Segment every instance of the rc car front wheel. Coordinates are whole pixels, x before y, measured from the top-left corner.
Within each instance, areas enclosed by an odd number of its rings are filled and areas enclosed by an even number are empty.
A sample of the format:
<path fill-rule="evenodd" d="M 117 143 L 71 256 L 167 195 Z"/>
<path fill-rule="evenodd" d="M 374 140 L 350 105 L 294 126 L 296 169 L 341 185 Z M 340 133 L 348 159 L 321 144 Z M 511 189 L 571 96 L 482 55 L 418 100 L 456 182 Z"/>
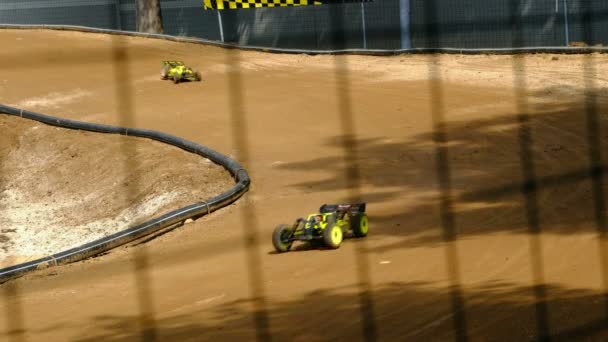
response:
<path fill-rule="evenodd" d="M 289 251 L 292 245 L 293 241 L 288 240 L 293 236 L 293 232 L 290 226 L 285 224 L 281 224 L 276 227 L 273 233 L 272 238 L 273 246 L 277 252 L 281 253 Z"/>
<path fill-rule="evenodd" d="M 169 78 L 168 74 L 169 76 L 169 71 L 168 67 L 163 67 L 163 69 L 161 69 L 161 80 L 166 80 Z"/>
<path fill-rule="evenodd" d="M 363 237 L 367 236 L 368 232 L 368 218 L 366 214 L 360 214 L 355 216 L 351 218 L 350 225 L 352 230 L 355 237 Z"/>
<path fill-rule="evenodd" d="M 181 79 L 181 75 L 180 75 L 177 73 L 176 72 L 173 76 L 173 81 L 176 85 L 177 84 L 179 83 Z"/>
<path fill-rule="evenodd" d="M 343 233 L 341 227 L 335 224 L 331 223 L 323 230 L 323 238 L 325 245 L 333 249 L 337 249 L 340 245 L 343 239 Z"/>

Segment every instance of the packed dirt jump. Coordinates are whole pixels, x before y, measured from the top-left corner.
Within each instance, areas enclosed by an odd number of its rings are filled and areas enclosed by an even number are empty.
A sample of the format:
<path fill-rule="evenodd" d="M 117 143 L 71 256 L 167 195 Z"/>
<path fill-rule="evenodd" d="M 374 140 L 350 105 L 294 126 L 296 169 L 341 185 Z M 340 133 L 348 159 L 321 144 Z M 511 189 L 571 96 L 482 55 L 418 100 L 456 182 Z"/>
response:
<path fill-rule="evenodd" d="M 608 246 L 600 233 L 606 224 L 606 183 L 600 163 L 607 148 L 608 55 L 456 55 L 338 56 L 274 54 L 141 38 L 74 32 L 35 30 L 0 30 L 0 61 L 0 103 L 74 120 L 157 130 L 193 141 L 235 158 L 251 173 L 252 189 L 236 203 L 158 237 L 76 263 L 39 270 L 0 285 L 0 339 L 36 341 L 130 341 L 134 340 L 199 341 L 271 339 L 280 341 L 345 340 L 489 340 L 524 341 L 542 338 L 608 340 L 606 291 Z M 346 239 L 338 250 L 301 247 L 284 254 L 275 254 L 270 237 L 275 226 L 317 210 L 322 203 L 366 201 L 371 231 L 365 239 Z M 202 82 L 174 83 L 160 80 L 160 62 L 179 59 L 202 72 Z M 167 163 L 174 167 L 176 188 L 213 192 L 210 185 L 187 178 L 197 172 L 184 160 L 173 160 L 169 154 Z M 128 171 L 130 163 L 147 163 L 147 158 L 83 159 L 76 169 L 107 168 L 109 163 Z M 119 201 L 146 182 L 134 173 L 129 187 L 111 188 Z M 120 214 L 120 203 L 95 208 L 104 218 Z M 45 170 L 45 163 L 31 163 L 31 172 Z M 12 149 L 11 139 L 2 139 L 0 149 Z M 21 191 L 44 190 L 23 182 Z M 18 167 L 19 157 L 10 162 L 2 167 Z M 85 210 L 74 220 L 86 220 L 89 213 Z"/>

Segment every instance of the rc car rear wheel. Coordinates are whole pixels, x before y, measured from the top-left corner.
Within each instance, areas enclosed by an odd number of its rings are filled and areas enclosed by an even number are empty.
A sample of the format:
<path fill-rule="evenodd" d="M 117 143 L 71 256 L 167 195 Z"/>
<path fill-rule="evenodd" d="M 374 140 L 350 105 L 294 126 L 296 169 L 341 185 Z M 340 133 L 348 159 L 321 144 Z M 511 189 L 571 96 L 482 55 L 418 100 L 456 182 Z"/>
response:
<path fill-rule="evenodd" d="M 177 73 L 175 73 L 173 77 L 173 80 L 175 84 L 178 84 L 180 82 L 181 78 L 181 76 Z"/>
<path fill-rule="evenodd" d="M 290 226 L 285 224 L 279 224 L 275 229 L 272 236 L 272 241 L 276 251 L 280 253 L 289 251 L 292 245 L 293 241 L 290 241 L 289 238 L 292 238 L 293 232 Z"/>
<path fill-rule="evenodd" d="M 340 245 L 343 239 L 343 234 L 342 230 L 339 225 L 330 222 L 323 232 L 323 238 L 325 245 L 333 249 L 337 249 Z"/>
<path fill-rule="evenodd" d="M 201 78 L 201 73 L 199 71 L 195 71 L 194 75 L 195 81 L 201 81 L 202 77 Z"/>
<path fill-rule="evenodd" d="M 350 225 L 351 228 L 355 237 L 363 237 L 367 236 L 368 232 L 368 218 L 366 214 L 360 214 L 351 218 Z"/>

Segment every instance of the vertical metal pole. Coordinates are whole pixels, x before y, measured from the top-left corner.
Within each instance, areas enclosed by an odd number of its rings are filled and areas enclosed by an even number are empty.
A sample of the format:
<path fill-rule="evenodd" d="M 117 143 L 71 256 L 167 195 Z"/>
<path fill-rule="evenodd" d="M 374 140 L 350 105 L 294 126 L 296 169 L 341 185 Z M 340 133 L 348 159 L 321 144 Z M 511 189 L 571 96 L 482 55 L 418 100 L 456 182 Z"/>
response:
<path fill-rule="evenodd" d="M 438 54 L 429 54 L 427 59 L 428 71 L 428 87 L 430 116 L 432 127 L 432 142 L 434 146 L 435 167 L 437 187 L 436 202 L 442 240 L 444 245 L 444 253 L 447 285 L 446 292 L 449 298 L 451 311 L 450 316 L 453 326 L 453 340 L 457 342 L 469 342 L 466 314 L 467 315 L 460 265 L 459 254 L 458 231 L 455 208 L 457 203 L 457 199 L 452 183 L 452 166 L 450 162 L 450 148 L 449 127 L 446 115 L 450 110 L 446 100 L 446 93 L 439 64 L 440 58 Z M 439 26 L 437 13 L 440 5 L 438 0 L 426 0 L 421 7 L 425 25 L 423 33 L 427 37 L 429 46 L 438 48 L 442 32 Z"/>
<path fill-rule="evenodd" d="M 218 22 L 219 29 L 220 33 L 221 42 L 223 43 L 225 42 L 224 39 L 223 25 L 221 15 L 220 10 L 217 10 Z"/>
<path fill-rule="evenodd" d="M 569 46 L 570 41 L 569 36 L 569 26 L 568 9 L 568 5 L 567 0 L 563 0 L 564 12 L 564 16 L 565 30 L 564 35 L 565 33 L 565 45 L 568 46 Z"/>
<path fill-rule="evenodd" d="M 365 7 L 363 2 L 361 2 L 361 11 L 362 23 L 363 43 L 363 49 L 367 49 L 367 45 L 366 28 L 366 24 Z"/>
<path fill-rule="evenodd" d="M 361 188 L 363 183 L 359 162 L 360 158 L 358 145 L 360 138 L 357 134 L 355 107 L 353 100 L 352 81 L 348 58 L 337 54 L 334 58 L 334 80 L 336 88 L 337 115 L 340 123 L 339 146 L 342 150 L 343 180 L 341 184 L 347 191 L 346 195 L 348 200 L 354 203 L 361 200 L 362 196 Z M 359 300 L 359 325 L 361 329 L 361 335 L 359 340 L 369 342 L 377 342 L 378 330 L 374 308 L 375 306 L 368 248 L 363 240 L 362 243 L 354 244 L 352 259 L 358 260 L 355 264 L 356 276 L 355 290 Z M 347 43 L 346 39 L 345 24 L 348 20 L 341 7 L 330 5 L 328 10 L 332 27 L 330 38 L 331 45 L 338 50 L 345 49 Z"/>
<path fill-rule="evenodd" d="M 411 41 L 410 22 L 410 0 L 400 0 L 399 4 L 400 8 L 400 18 L 401 40 L 401 49 L 411 49 L 412 47 Z"/>
<path fill-rule="evenodd" d="M 585 89 L 585 106 L 588 142 L 589 166 L 589 178 L 591 179 L 594 211 L 598 242 L 600 272 L 602 281 L 605 316 L 602 326 L 606 326 L 608 319 L 608 223 L 607 208 L 605 196 L 605 184 L 604 175 L 606 168 L 603 159 L 603 137 L 605 129 L 601 118 L 604 114 L 600 106 L 599 95 L 600 89 L 596 81 L 599 70 L 595 58 L 588 54 L 583 58 L 583 74 Z M 583 32 L 582 41 L 588 44 L 592 44 L 595 31 L 594 26 L 596 15 L 591 8 L 585 8 L 582 13 Z"/>
<path fill-rule="evenodd" d="M 520 191 L 522 195 L 522 206 L 526 220 L 529 242 L 530 267 L 532 284 L 531 292 L 535 300 L 531 305 L 534 309 L 536 325 L 536 341 L 550 341 L 549 311 L 547 297 L 548 287 L 546 283 L 543 259 L 542 230 L 540 212 L 539 187 L 540 182 L 537 177 L 533 132 L 534 125 L 531 105 L 528 98 L 528 79 L 526 75 L 527 69 L 526 58 L 512 55 L 513 88 L 515 92 L 516 120 L 518 128 L 519 158 L 522 182 Z M 520 3 L 515 1 L 509 1 L 511 31 L 513 32 L 511 46 L 516 47 L 524 46 L 523 17 Z"/>

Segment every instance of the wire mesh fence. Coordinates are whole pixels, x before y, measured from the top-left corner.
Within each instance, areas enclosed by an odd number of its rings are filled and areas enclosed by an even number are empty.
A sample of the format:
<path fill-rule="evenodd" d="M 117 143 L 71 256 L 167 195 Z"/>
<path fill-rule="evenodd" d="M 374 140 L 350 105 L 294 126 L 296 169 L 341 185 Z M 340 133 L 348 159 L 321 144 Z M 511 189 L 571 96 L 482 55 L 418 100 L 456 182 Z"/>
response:
<path fill-rule="evenodd" d="M 600 0 L 498 0 L 494 1 L 474 0 L 457 1 L 437 0 L 437 13 L 431 20 L 425 16 L 425 8 L 431 4 L 423 0 L 392 0 L 312 6 L 243 9 L 239 10 L 205 10 L 200 0 L 161 0 L 165 34 L 194 37 L 243 45 L 282 48 L 333 50 L 338 48 L 332 38 L 337 30 L 343 40 L 339 45 L 347 49 L 384 49 L 391 50 L 415 48 L 514 48 L 514 35 L 522 35 L 517 47 L 551 47 L 575 45 L 603 45 L 608 43 L 608 2 Z M 19 24 L 72 25 L 131 31 L 135 30 L 135 0 L 101 0 L 89 1 L 55 0 L 20 1 L 8 0 L 0 3 L 0 24 Z M 332 19 L 331 11 L 339 12 L 347 19 L 338 26 Z M 584 25 L 590 25 L 592 34 L 585 36 Z M 518 17 L 518 26 L 514 27 L 514 16 Z"/>
<path fill-rule="evenodd" d="M 305 49 L 395 49 L 451 47 L 460 48 L 493 48 L 592 45 L 608 43 L 608 2 L 593 0 L 489 1 L 407 0 L 291 8 L 257 9 L 230 11 L 205 11 L 200 1 L 162 1 L 166 34 L 196 37 L 245 45 Z M 458 231 L 453 208 L 455 204 L 450 181 L 453 170 L 449 156 L 450 131 L 445 122 L 444 92 L 440 72 L 437 68 L 437 55 L 432 55 L 428 61 L 429 94 L 436 168 L 435 172 L 440 198 L 438 202 L 443 241 L 446 245 L 445 255 L 454 339 L 462 341 L 468 340 L 467 306 L 461 286 L 461 266 L 457 247 Z M 543 230 L 543 224 L 539 219 L 538 191 L 541 185 L 535 173 L 534 154 L 534 133 L 530 128 L 530 111 L 526 96 L 526 63 L 513 57 L 514 87 L 517 91 L 517 130 L 522 181 L 520 190 L 530 239 L 530 259 L 533 282 L 531 293 L 535 298 L 536 336 L 540 339 L 550 339 L 549 310 L 545 304 L 547 296 L 542 257 L 542 245 L 538 236 Z M 75 25 L 133 31 L 135 26 L 134 2 L 117 0 L 83 1 L 11 1 L 0 3 L 0 23 Z M 356 153 L 358 149 L 354 123 L 348 61 L 338 55 L 334 60 L 339 98 L 338 118 L 340 122 L 345 168 L 344 176 L 353 202 L 360 196 L 360 176 Z M 263 269 L 255 236 L 258 223 L 255 207 L 248 206 L 242 209 L 242 221 L 251 224 L 243 234 L 250 280 L 249 285 L 254 309 L 253 318 L 259 341 L 272 338 L 268 323 L 269 308 L 266 300 Z M 606 231 L 605 202 L 599 121 L 593 82 L 589 80 L 586 101 L 590 163 L 588 178 L 594 183 L 593 197 L 597 231 L 601 237 L 599 247 L 605 273 L 605 247 Z M 227 92 L 231 94 L 230 116 L 234 142 L 240 152 L 239 160 L 249 162 L 247 106 L 242 76 L 238 73 L 230 73 Z M 377 338 L 376 313 L 374 305 L 372 279 L 366 262 L 361 262 L 357 270 L 358 276 L 362 339 L 371 341 Z M 142 251 L 136 260 L 135 271 L 137 286 L 140 296 L 143 340 L 155 340 L 153 297 L 149 294 L 146 255 Z M 117 72 L 116 81 L 122 89 L 117 96 L 123 100 L 124 112 L 128 113 L 132 80 L 118 77 L 123 73 Z M 7 310 L 18 313 L 8 318 L 11 331 L 23 331 L 23 324 L 18 302 L 12 300 Z M 595 67 L 591 60 L 586 60 L 582 70 L 593 80 Z M 125 48 L 118 46 L 114 62 L 119 71 Z M 237 65 L 242 62 L 239 55 L 226 54 L 226 64 Z M 5 297 L 14 297 L 19 288 L 7 287 Z M 357 247 L 356 254 L 365 255 L 365 247 Z M 607 275 L 603 274 L 605 292 Z"/>

